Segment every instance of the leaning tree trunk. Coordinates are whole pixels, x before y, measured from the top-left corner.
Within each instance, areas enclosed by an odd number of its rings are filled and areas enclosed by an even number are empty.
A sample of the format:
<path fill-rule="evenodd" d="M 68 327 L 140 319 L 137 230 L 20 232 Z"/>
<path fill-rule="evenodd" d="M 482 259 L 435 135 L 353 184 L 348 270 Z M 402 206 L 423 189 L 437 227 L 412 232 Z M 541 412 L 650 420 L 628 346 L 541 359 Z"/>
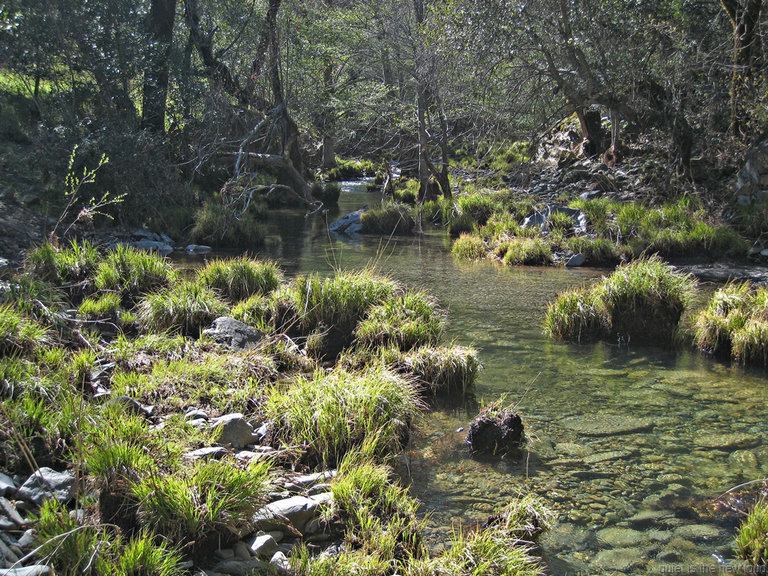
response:
<path fill-rule="evenodd" d="M 601 114 L 597 108 L 591 107 L 584 109 L 579 107 L 576 111 L 580 124 L 583 140 L 582 148 L 585 155 L 590 157 L 600 154 L 604 151 L 603 143 L 604 139 L 603 135 Z"/>
<path fill-rule="evenodd" d="M 152 42 L 149 51 L 148 59 L 149 63 L 144 75 L 143 92 L 142 123 L 144 127 L 159 133 L 163 132 L 165 128 L 165 120 L 166 106 L 169 78 L 169 62 L 172 40 L 177 0 L 152 0 L 148 20 L 148 29 Z"/>

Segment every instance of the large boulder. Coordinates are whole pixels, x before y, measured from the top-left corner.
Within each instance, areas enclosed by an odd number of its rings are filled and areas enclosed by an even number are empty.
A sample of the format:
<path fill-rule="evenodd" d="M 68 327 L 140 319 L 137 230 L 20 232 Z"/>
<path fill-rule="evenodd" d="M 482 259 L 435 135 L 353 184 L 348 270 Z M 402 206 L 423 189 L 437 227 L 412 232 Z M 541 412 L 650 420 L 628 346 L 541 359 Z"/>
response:
<path fill-rule="evenodd" d="M 470 424 L 466 438 L 467 443 L 473 453 L 484 453 L 503 456 L 509 453 L 513 453 L 521 449 L 525 441 L 524 427 L 520 415 L 508 409 L 502 409 L 494 404 L 483 409 Z"/>
<path fill-rule="evenodd" d="M 768 137 L 758 142 L 747 154 L 745 164 L 737 174 L 735 186 L 735 200 L 741 204 L 750 204 L 756 201 L 768 200 Z"/>
<path fill-rule="evenodd" d="M 361 216 L 366 209 L 364 208 L 348 214 L 340 218 L 329 225 L 329 231 L 334 234 L 350 236 L 361 234 L 362 230 Z"/>
<path fill-rule="evenodd" d="M 219 317 L 213 321 L 211 326 L 203 331 L 203 335 L 213 338 L 217 343 L 226 347 L 234 351 L 241 351 L 255 346 L 263 339 L 264 334 L 256 329 L 235 319 L 228 317 Z"/>

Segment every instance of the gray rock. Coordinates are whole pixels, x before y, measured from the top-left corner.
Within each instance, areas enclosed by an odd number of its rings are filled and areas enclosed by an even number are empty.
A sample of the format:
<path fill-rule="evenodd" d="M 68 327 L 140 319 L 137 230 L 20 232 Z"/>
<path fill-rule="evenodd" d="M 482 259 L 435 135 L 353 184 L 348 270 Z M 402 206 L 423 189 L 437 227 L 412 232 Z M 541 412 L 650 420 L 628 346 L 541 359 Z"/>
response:
<path fill-rule="evenodd" d="M 624 459 L 632 455 L 632 453 L 627 451 L 611 451 L 598 453 L 585 457 L 583 460 L 585 464 L 592 465 L 617 460 Z"/>
<path fill-rule="evenodd" d="M 229 450 L 221 446 L 217 446 L 215 447 L 205 447 L 188 452 L 183 455 L 184 458 L 188 460 L 213 459 L 220 459 L 229 453 Z"/>
<path fill-rule="evenodd" d="M 603 570 L 626 572 L 645 566 L 646 562 L 643 558 L 643 552 L 634 548 L 617 548 L 619 549 L 602 550 L 597 553 L 593 559 L 591 567 Z"/>
<path fill-rule="evenodd" d="M 645 527 L 655 525 L 662 520 L 672 516 L 671 512 L 664 510 L 643 510 L 626 519 L 629 524 L 636 527 Z"/>
<path fill-rule="evenodd" d="M 203 331 L 203 335 L 211 337 L 215 342 L 232 350 L 237 351 L 245 350 L 256 346 L 264 337 L 263 333 L 244 323 L 229 317 L 219 317 L 213 321 L 211 326 Z"/>
<path fill-rule="evenodd" d="M 61 502 L 67 502 L 74 496 L 75 478 L 74 474 L 68 471 L 58 472 L 44 466 L 32 474 L 19 489 L 16 495 L 17 499 L 27 500 L 39 506 L 46 497 L 52 497 Z"/>
<path fill-rule="evenodd" d="M 348 214 L 331 223 L 328 228 L 331 233 L 338 235 L 354 236 L 362 233 L 361 215 L 365 212 L 367 208 L 364 208 Z"/>
<path fill-rule="evenodd" d="M 0 496 L 11 495 L 16 492 L 16 487 L 12 479 L 8 476 L 4 474 L 0 473 Z"/>
<path fill-rule="evenodd" d="M 270 557 L 278 550 L 279 546 L 273 537 L 267 534 L 261 533 L 254 538 L 249 547 L 249 550 L 252 555 L 265 558 Z"/>
<path fill-rule="evenodd" d="M 37 534 L 36 530 L 32 529 L 27 529 L 18 540 L 19 547 L 26 551 L 28 551 L 34 548 L 36 542 Z"/>
<path fill-rule="evenodd" d="M 236 449 L 242 448 L 257 441 L 257 438 L 253 431 L 252 426 L 247 422 L 242 414 L 238 413 L 233 413 L 212 420 L 212 425 L 218 432 L 218 443 L 225 446 L 229 445 Z"/>
<path fill-rule="evenodd" d="M 18 512 L 15 507 L 10 501 L 3 497 L 0 497 L 0 510 L 5 516 L 19 527 L 21 528 L 26 527 L 27 523 L 21 516 Z"/>
<path fill-rule="evenodd" d="M 19 561 L 18 555 L 12 551 L 10 547 L 2 540 L 0 538 L 0 558 L 4 559 L 8 562 L 15 563 Z"/>
<path fill-rule="evenodd" d="M 277 551 L 270 559 L 270 564 L 276 568 L 280 572 L 287 573 L 290 569 L 290 563 L 288 559 L 285 554 L 281 551 Z"/>
<path fill-rule="evenodd" d="M 262 573 L 268 568 L 268 564 L 265 562 L 261 562 L 253 559 L 246 561 L 233 559 L 235 560 L 228 560 L 218 563 L 214 568 L 215 571 L 223 574 L 229 574 L 233 576 L 250 576 L 255 573 Z"/>
<path fill-rule="evenodd" d="M 324 493 L 308 497 L 300 496 L 293 496 L 286 499 L 276 501 L 269 504 L 255 516 L 254 522 L 257 527 L 266 530 L 279 527 L 286 520 L 300 531 L 309 519 L 315 514 L 319 504 L 330 501 L 332 497 L 332 493 Z"/>
<path fill-rule="evenodd" d="M 136 241 L 129 242 L 128 245 L 138 250 L 156 252 L 161 255 L 166 255 L 171 254 L 174 250 L 172 246 L 164 242 L 155 240 L 144 239 Z"/>
<path fill-rule="evenodd" d="M 31 565 L 31 566 L 11 568 L 9 569 L 0 569 L 0 576 L 45 576 L 51 573 L 51 569 L 49 566 L 41 565 Z"/>
<path fill-rule="evenodd" d="M 185 420 L 193 420 L 200 419 L 207 420 L 208 416 L 206 412 L 202 410 L 198 409 L 190 409 L 185 415 Z"/>
<path fill-rule="evenodd" d="M 215 557 L 220 560 L 229 560 L 234 559 L 235 555 L 234 550 L 227 548 L 225 549 L 219 549 L 214 552 Z"/>
<path fill-rule="evenodd" d="M 620 415 L 602 414 L 596 414 L 589 416 L 576 416 L 567 418 L 562 421 L 563 427 L 579 434 L 598 437 L 622 435 L 650 430 L 654 426 L 654 422 L 649 418 L 638 418 Z"/>
<path fill-rule="evenodd" d="M 236 558 L 243 560 L 251 560 L 251 552 L 247 544 L 243 541 L 239 541 L 234 544 L 232 549 Z"/>
<path fill-rule="evenodd" d="M 578 267 L 583 266 L 586 260 L 585 256 L 580 253 L 576 253 L 571 256 L 565 263 L 565 267 Z"/>
<path fill-rule="evenodd" d="M 190 244 L 186 246 L 185 251 L 190 254 L 206 254 L 211 252 L 212 248 L 210 246 L 202 245 Z"/>

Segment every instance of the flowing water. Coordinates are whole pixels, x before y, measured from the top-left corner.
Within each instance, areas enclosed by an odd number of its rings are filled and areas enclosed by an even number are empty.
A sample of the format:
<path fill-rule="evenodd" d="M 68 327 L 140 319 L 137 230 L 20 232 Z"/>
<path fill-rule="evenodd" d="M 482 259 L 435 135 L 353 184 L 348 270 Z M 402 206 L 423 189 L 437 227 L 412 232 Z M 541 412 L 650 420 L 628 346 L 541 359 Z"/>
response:
<path fill-rule="evenodd" d="M 713 509 L 712 500 L 737 484 L 768 476 L 767 374 L 724 365 L 692 352 L 605 343 L 579 346 L 552 342 L 542 334 L 541 326 L 547 302 L 562 290 L 594 281 L 604 270 L 546 268 L 505 268 L 489 264 L 463 264 L 452 259 L 444 233 L 431 232 L 424 236 L 392 239 L 364 238 L 351 242 L 330 238 L 325 222 L 379 199 L 359 185 L 346 184 L 337 212 L 308 218 L 285 211 L 272 224 L 270 241 L 261 256 L 276 258 L 290 275 L 309 272 L 330 272 L 332 268 L 357 269 L 371 264 L 412 287 L 429 290 L 450 310 L 446 339 L 479 348 L 484 369 L 477 384 L 478 401 L 502 399 L 518 406 L 532 440 L 529 451 L 517 459 L 497 461 L 472 458 L 466 447 L 462 430 L 476 412 L 465 408 L 430 412 L 409 457 L 414 491 L 431 513 L 430 540 L 445 541 L 453 529 L 481 522 L 498 506 L 516 494 L 534 490 L 558 512 L 558 524 L 542 540 L 542 554 L 553 574 L 708 572 L 732 569 L 734 520 Z"/>

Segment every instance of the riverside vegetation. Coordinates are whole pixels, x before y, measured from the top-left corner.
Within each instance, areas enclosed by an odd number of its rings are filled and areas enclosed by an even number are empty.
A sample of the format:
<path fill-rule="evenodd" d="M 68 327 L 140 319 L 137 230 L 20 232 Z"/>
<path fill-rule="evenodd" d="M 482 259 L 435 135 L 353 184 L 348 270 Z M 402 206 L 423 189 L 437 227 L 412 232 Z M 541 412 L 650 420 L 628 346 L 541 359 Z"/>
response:
<path fill-rule="evenodd" d="M 287 281 L 276 264 L 242 257 L 215 261 L 187 274 L 162 257 L 121 247 L 102 253 L 85 241 L 61 248 L 47 243 L 29 252 L 24 269 L 0 283 L 1 446 L 3 472 L 23 477 L 41 466 L 70 470 L 77 481 L 69 494 L 51 493 L 32 508 L 36 533 L 33 557 L 52 566 L 60 574 L 149 574 L 172 576 L 210 565 L 213 551 L 232 545 L 257 529 L 268 504 L 299 471 L 335 471 L 316 521 L 337 552 L 318 554 L 321 549 L 290 526 L 294 544 L 287 563 L 248 565 L 263 570 L 287 569 L 296 574 L 541 574 L 532 543 L 552 520 L 541 501 L 529 496 L 503 506 L 485 528 L 457 527 L 452 543 L 442 553 L 430 552 L 421 536 L 423 513 L 396 473 L 398 458 L 431 398 L 447 393 L 469 394 L 480 366 L 474 349 L 438 344 L 447 315 L 433 298 L 369 271 L 303 276 Z M 253 347 L 231 350 L 202 333 L 214 320 L 226 313 L 241 319 L 259 336 Z M 224 434 L 233 413 L 261 431 L 247 433 L 248 450 Z"/>

